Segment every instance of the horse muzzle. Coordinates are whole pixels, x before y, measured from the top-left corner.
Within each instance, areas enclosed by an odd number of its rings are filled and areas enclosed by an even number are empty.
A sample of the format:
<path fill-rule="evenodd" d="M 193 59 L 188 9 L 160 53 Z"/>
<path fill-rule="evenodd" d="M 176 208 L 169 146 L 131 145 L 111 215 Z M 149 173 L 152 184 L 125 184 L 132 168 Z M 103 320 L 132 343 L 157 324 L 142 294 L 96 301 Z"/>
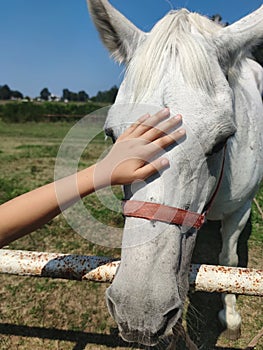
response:
<path fill-rule="evenodd" d="M 179 307 L 175 307 L 168 311 L 162 315 L 153 315 L 147 316 L 147 310 L 142 317 L 138 318 L 134 322 L 134 318 L 127 319 L 127 315 L 125 315 L 126 318 L 124 322 L 124 318 L 114 303 L 108 297 L 107 302 L 110 313 L 117 323 L 119 329 L 120 335 L 124 341 L 138 343 L 147 346 L 154 346 L 158 344 L 160 340 L 164 336 L 168 335 L 181 317 L 182 315 L 182 304 L 180 303 Z M 159 322 L 157 321 L 159 318 Z"/>

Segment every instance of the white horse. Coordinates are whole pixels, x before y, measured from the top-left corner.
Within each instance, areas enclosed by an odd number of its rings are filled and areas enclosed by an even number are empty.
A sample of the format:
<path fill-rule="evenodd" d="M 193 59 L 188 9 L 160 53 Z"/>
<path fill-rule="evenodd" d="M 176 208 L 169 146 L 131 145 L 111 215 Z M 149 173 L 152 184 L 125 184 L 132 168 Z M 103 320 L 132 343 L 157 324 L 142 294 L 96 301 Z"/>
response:
<path fill-rule="evenodd" d="M 166 155 L 170 161 L 170 168 L 144 182 L 125 187 L 126 199 L 164 204 L 172 207 L 186 209 L 201 214 L 215 192 L 216 196 L 208 215 L 209 220 L 221 220 L 222 250 L 219 259 L 221 265 L 236 266 L 238 262 L 237 249 L 238 238 L 250 215 L 251 203 L 260 183 L 263 172 L 262 149 L 263 112 L 261 99 L 263 76 L 261 67 L 248 57 L 250 49 L 263 39 L 263 7 L 233 24 L 224 28 L 204 17 L 186 10 L 172 11 L 159 21 L 149 33 L 144 33 L 136 27 L 105 0 L 88 0 L 89 11 L 104 43 L 116 60 L 126 64 L 127 70 L 115 103 L 109 113 L 106 123 L 106 133 L 116 138 L 128 124 L 136 119 L 141 112 L 152 112 L 167 105 L 173 113 L 182 113 L 187 136 L 182 145 L 166 149 Z M 108 289 L 106 295 L 109 311 L 116 321 L 123 339 L 149 345 L 155 345 L 161 336 L 174 326 L 181 317 L 183 306 L 188 290 L 188 273 L 197 229 L 179 224 L 171 224 L 157 220 L 153 221 L 138 217 L 127 217 L 124 230 L 121 264 L 113 283 Z M 223 295 L 224 308 L 219 314 L 219 318 L 232 335 L 239 335 L 242 319 L 236 309 L 236 295 Z M 223 157 L 226 162 L 221 177 Z M 215 191 L 221 176 L 220 189 Z"/>

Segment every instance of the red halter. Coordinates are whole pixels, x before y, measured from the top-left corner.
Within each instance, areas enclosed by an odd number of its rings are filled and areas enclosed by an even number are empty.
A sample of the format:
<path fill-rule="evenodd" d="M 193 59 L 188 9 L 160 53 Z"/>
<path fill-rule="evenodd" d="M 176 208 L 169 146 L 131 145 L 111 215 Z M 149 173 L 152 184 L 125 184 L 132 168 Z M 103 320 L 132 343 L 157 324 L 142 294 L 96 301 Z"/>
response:
<path fill-rule="evenodd" d="M 141 218 L 154 221 L 159 221 L 166 222 L 170 224 L 184 225 L 199 230 L 204 223 L 205 222 L 205 218 L 210 209 L 219 190 L 222 181 L 224 169 L 226 149 L 226 145 L 225 145 L 222 165 L 219 179 L 215 190 L 210 200 L 206 206 L 202 214 L 197 213 L 182 209 L 160 204 L 149 202 L 140 201 L 132 200 L 123 201 L 123 212 L 124 216 Z"/>

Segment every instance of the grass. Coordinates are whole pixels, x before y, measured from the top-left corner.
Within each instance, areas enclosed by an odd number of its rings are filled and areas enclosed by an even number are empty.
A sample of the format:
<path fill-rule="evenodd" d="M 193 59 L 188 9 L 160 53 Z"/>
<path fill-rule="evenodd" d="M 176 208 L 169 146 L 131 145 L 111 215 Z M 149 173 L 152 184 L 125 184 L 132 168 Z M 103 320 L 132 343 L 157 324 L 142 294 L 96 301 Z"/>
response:
<path fill-rule="evenodd" d="M 258 209 L 255 203 L 253 203 L 252 208 L 253 226 L 252 230 L 253 234 L 251 238 L 255 243 L 256 244 L 263 244 L 263 220 L 262 215 Z M 256 197 L 257 202 L 261 209 L 263 208 L 263 182 Z"/>
<path fill-rule="evenodd" d="M 65 350 L 74 349 L 108 349 L 113 348 L 119 350 L 127 348 L 116 335 L 116 326 L 108 313 L 104 298 L 104 292 L 109 285 L 36 278 L 1 275 L 0 300 L 0 349 L 17 349 L 21 350 L 34 349 L 61 349 Z M 6 124 L 0 121 L 0 164 L 1 168 L 0 181 L 0 203 L 53 180 L 53 171 L 57 152 L 64 137 L 73 125 L 67 122 L 44 123 Z M 86 240 L 72 230 L 61 214 L 52 221 L 35 232 L 10 244 L 9 249 L 19 249 L 43 251 L 120 257 L 120 250 L 102 247 Z M 243 296 L 237 299 L 244 321 L 242 338 L 234 342 L 227 341 L 220 337 L 217 345 L 235 349 L 243 348 L 262 326 L 262 306 L 261 299 Z M 253 205 L 253 216 L 252 232 L 250 240 L 250 256 L 249 265 L 258 268 L 262 265 L 262 234 L 263 230 L 262 219 L 255 205 Z M 122 215 L 102 206 L 95 194 L 85 199 L 85 205 L 97 219 L 112 226 L 122 227 L 123 223 Z M 98 132 L 92 144 L 84 150 L 80 163 L 81 168 L 94 163 L 100 155 L 108 146 L 102 134 Z M 83 130 L 83 137 L 88 137 L 94 133 L 95 124 L 88 129 Z M 256 198 L 263 208 L 263 187 Z M 114 194 L 118 199 L 122 196 L 120 188 L 114 188 Z M 87 230 L 92 229 L 88 223 Z M 204 347 L 203 350 L 213 350 Z"/>

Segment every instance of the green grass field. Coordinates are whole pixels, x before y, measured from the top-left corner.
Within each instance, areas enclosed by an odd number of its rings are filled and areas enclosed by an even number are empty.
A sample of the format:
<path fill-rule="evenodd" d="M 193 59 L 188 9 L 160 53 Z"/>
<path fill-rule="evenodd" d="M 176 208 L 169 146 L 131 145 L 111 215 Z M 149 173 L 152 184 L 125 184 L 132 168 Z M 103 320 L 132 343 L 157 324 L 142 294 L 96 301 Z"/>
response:
<path fill-rule="evenodd" d="M 7 275 L 0 275 L 1 284 L 0 291 L 0 349 L 17 349 L 21 350 L 36 349 L 61 349 L 65 350 L 74 349 L 121 349 L 130 348 L 117 337 L 116 325 L 109 315 L 104 300 L 104 295 L 107 284 L 84 283 L 80 282 L 22 277 Z M 57 153 L 62 140 L 72 126 L 69 122 L 11 124 L 6 124 L 0 121 L 0 163 L 1 167 L 0 180 L 0 204 L 20 194 L 52 181 L 54 176 L 54 166 Z M 102 247 L 89 242 L 73 231 L 61 214 L 54 220 L 35 232 L 9 245 L 9 249 L 19 249 L 91 255 L 102 255 L 120 257 L 120 250 Z M 218 342 L 218 349 L 243 349 L 262 326 L 262 302 L 261 298 L 240 296 L 238 300 L 239 308 L 244 320 L 241 340 L 229 342 L 221 336 Z M 257 208 L 253 204 L 252 231 L 249 243 L 249 266 L 262 269 L 262 260 L 263 226 L 261 216 Z M 94 194 L 85 199 L 85 204 L 98 219 L 113 226 L 121 227 L 123 223 L 122 215 L 111 211 L 103 207 Z M 90 148 L 85 150 L 81 159 L 80 168 L 93 164 L 110 143 L 105 143 L 103 135 L 99 134 Z M 257 196 L 258 204 L 263 208 L 263 187 Z M 117 198 L 121 198 L 121 188 L 115 188 L 114 192 Z M 87 221 L 87 231 L 92 229 Z M 258 348 L 263 349 L 262 340 Z M 204 345 L 203 350 L 211 350 Z M 95 131 L 91 128 L 87 133 Z"/>

